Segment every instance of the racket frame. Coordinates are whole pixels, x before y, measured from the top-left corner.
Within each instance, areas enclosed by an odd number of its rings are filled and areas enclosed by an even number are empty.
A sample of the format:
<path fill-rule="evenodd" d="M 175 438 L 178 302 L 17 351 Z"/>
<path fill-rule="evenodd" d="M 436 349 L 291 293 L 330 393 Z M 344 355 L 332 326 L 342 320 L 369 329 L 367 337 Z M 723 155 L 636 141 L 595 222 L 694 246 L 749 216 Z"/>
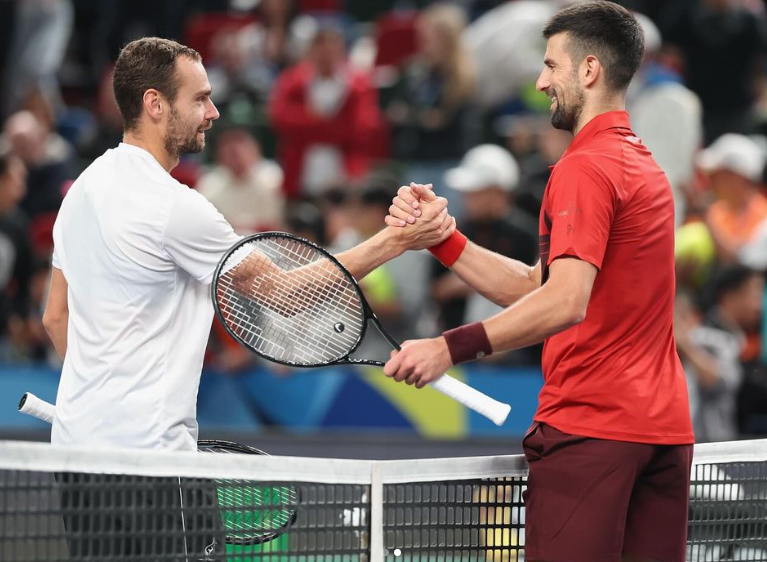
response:
<path fill-rule="evenodd" d="M 243 537 L 239 536 L 231 535 L 224 529 L 227 544 L 244 546 L 264 544 L 272 541 L 280 536 L 290 529 L 297 519 L 298 509 L 301 495 L 298 487 L 287 484 L 286 486 L 293 488 L 295 492 L 295 505 L 290 511 L 290 515 L 285 523 L 278 528 L 270 532 L 264 532 L 257 535 Z M 269 456 L 269 454 L 261 450 L 251 446 L 226 440 L 204 439 L 198 441 L 198 451 L 203 453 L 218 454 L 227 453 L 260 455 L 265 456 Z M 218 487 L 218 480 L 216 484 Z"/>
<path fill-rule="evenodd" d="M 217 317 L 227 333 L 242 345 L 266 360 L 286 366 L 302 368 L 312 368 L 337 365 L 358 365 L 383 366 L 386 362 L 364 359 L 356 359 L 349 357 L 359 347 L 367 332 L 368 323 L 372 321 L 379 332 L 395 350 L 401 350 L 400 346 L 384 328 L 366 299 L 357 281 L 341 262 L 326 250 L 313 242 L 303 238 L 287 233 L 275 231 L 254 234 L 243 238 L 230 248 L 221 259 L 216 268 L 211 286 L 211 296 Z M 279 359 L 261 352 L 232 330 L 226 320 L 219 304 L 217 296 L 220 275 L 221 271 L 229 258 L 245 245 L 266 238 L 279 238 L 291 241 L 295 241 L 309 246 L 325 258 L 331 261 L 350 282 L 359 299 L 363 309 L 364 321 L 359 335 L 355 343 L 344 355 L 329 361 L 320 361 L 308 364 Z M 307 266 L 315 262 L 308 262 Z"/>

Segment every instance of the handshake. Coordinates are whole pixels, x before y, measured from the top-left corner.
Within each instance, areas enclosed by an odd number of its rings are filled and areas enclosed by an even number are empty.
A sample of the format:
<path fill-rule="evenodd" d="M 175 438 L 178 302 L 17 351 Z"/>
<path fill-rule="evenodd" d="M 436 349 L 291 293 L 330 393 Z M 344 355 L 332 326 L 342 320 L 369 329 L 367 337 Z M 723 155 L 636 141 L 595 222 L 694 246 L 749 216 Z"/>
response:
<path fill-rule="evenodd" d="M 409 250 L 418 250 L 432 247 L 448 239 L 456 231 L 456 221 L 448 212 L 446 198 L 436 196 L 432 190 L 432 184 L 420 184 L 412 183 L 408 186 L 401 186 L 389 209 L 389 214 L 385 218 L 386 225 L 402 251 Z"/>

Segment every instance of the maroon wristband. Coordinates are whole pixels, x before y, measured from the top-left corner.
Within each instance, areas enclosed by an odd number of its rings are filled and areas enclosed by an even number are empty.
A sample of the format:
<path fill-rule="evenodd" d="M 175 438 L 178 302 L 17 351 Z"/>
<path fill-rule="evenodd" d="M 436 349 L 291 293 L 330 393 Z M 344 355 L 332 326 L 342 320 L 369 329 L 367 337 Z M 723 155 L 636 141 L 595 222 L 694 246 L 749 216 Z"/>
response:
<path fill-rule="evenodd" d="M 453 364 L 456 365 L 463 362 L 469 361 L 488 356 L 492 354 L 492 348 L 485 329 L 483 323 L 479 322 L 475 322 L 442 333 L 446 341 Z"/>

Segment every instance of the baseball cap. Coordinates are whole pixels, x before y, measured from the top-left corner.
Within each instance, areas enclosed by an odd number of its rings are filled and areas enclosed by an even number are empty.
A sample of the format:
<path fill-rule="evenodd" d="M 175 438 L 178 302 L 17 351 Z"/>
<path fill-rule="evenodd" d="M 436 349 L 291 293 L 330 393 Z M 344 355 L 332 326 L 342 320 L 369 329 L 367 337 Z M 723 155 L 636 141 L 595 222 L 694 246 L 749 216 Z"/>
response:
<path fill-rule="evenodd" d="M 708 147 L 700 152 L 696 159 L 696 163 L 703 171 L 710 172 L 726 169 L 742 176 L 754 182 L 761 182 L 765 164 L 765 154 L 758 144 L 748 137 L 740 134 L 729 133 L 721 136 Z"/>
<path fill-rule="evenodd" d="M 519 180 L 519 168 L 515 159 L 508 151 L 498 145 L 484 144 L 473 148 L 465 154 L 458 167 L 449 170 L 446 174 L 445 179 L 448 186 L 459 191 L 468 192 L 476 191 L 491 186 L 497 186 L 506 191 L 512 191 L 517 187 Z"/>

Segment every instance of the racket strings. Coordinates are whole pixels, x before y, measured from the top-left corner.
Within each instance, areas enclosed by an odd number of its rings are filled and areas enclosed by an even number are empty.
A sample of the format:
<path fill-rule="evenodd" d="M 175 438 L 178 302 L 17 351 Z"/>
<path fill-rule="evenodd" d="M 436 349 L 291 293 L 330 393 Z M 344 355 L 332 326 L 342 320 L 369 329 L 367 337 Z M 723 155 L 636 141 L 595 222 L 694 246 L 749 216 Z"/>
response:
<path fill-rule="evenodd" d="M 268 484 L 239 479 L 216 479 L 217 497 L 224 525 L 228 534 L 245 538 L 276 533 L 291 523 L 299 502 L 299 492 L 294 486 L 285 484 Z M 235 454 L 237 452 L 221 448 L 208 448 L 203 451 L 221 454 Z"/>
<path fill-rule="evenodd" d="M 276 311 L 277 315 L 270 315 L 268 320 L 273 324 L 272 328 L 279 328 L 282 334 L 292 334 L 291 338 L 285 337 L 276 337 L 280 332 L 272 330 L 272 338 L 264 337 L 264 330 L 258 330 L 253 318 L 261 316 L 258 312 L 248 311 L 247 306 L 242 304 L 242 300 L 222 297 L 224 308 L 233 313 L 235 321 L 232 326 L 240 329 L 250 338 L 243 338 L 249 341 L 254 346 L 264 345 L 268 355 L 277 355 L 276 349 L 283 353 L 289 352 L 283 344 L 290 344 L 295 346 L 295 350 L 306 362 L 311 363 L 318 347 L 323 347 L 338 355 L 342 355 L 355 342 L 349 338 L 339 337 L 335 339 L 318 339 L 313 331 L 309 329 L 306 322 L 298 318 L 292 318 L 297 315 L 280 304 L 274 305 L 274 299 L 259 298 L 257 286 L 252 293 L 244 297 L 266 309 Z M 322 306 L 323 303 L 313 303 L 299 298 L 297 303 L 306 305 L 308 314 L 304 314 L 302 318 L 307 319 L 316 318 L 325 311 L 316 309 L 317 305 Z M 271 289 L 280 296 L 293 297 L 279 290 Z M 310 309 L 309 305 L 314 305 L 315 309 Z M 326 314 L 332 314 L 331 310 Z"/>
<path fill-rule="evenodd" d="M 241 249 L 228 258 L 238 263 L 226 263 L 217 282 L 216 297 L 225 322 L 230 329 L 259 353 L 279 361 L 303 365 L 313 365 L 330 362 L 344 357 L 359 341 L 364 325 L 365 312 L 354 284 L 337 265 L 314 247 L 291 239 L 274 237 L 258 239 L 249 243 L 250 251 L 246 255 Z"/>

